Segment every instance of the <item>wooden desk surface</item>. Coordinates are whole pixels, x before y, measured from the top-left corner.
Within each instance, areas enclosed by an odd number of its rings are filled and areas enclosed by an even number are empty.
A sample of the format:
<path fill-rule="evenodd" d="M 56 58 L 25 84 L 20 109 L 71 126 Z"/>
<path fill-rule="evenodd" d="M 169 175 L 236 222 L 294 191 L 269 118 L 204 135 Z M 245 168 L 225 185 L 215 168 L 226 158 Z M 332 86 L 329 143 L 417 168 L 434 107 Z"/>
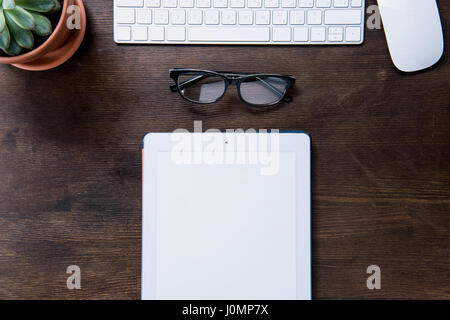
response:
<path fill-rule="evenodd" d="M 397 72 L 390 60 L 383 30 L 367 30 L 363 46 L 326 47 L 164 46 L 118 46 L 113 42 L 112 1 L 84 0 L 89 14 L 88 34 L 80 51 L 66 64 L 52 71 L 32 73 L 1 65 L 0 73 L 0 298 L 67 299 L 138 299 L 140 295 L 141 215 L 141 138 L 148 131 L 162 132 L 182 128 L 193 130 L 193 120 L 203 120 L 203 128 L 275 128 L 285 130 L 303 130 L 311 134 L 313 145 L 312 189 L 313 193 L 313 298 L 450 298 L 450 199 L 450 110 L 449 55 L 450 2 L 439 0 L 447 50 L 438 65 L 426 71 L 408 75 Z M 223 101 L 203 111 L 194 110 L 176 94 L 169 92 L 168 69 L 172 67 L 188 67 L 217 70 L 292 73 L 297 79 L 294 102 L 267 113 L 250 113 L 231 90 Z M 82 290 L 68 290 L 66 268 L 73 264 L 81 266 Z M 373 264 L 381 266 L 382 290 L 368 290 L 366 268 Z"/>

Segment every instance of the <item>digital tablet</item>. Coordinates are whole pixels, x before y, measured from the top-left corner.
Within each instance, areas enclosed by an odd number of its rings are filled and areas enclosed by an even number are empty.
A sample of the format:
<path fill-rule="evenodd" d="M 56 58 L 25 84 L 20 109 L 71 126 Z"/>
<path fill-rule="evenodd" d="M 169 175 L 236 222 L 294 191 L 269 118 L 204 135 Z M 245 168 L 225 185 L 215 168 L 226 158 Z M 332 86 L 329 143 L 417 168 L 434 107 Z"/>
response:
<path fill-rule="evenodd" d="M 143 144 L 143 212 L 142 235 L 142 299 L 183 300 L 253 300 L 311 299 L 310 139 L 307 134 L 299 132 L 219 132 L 191 133 L 183 131 L 171 133 L 150 133 L 145 136 Z"/>

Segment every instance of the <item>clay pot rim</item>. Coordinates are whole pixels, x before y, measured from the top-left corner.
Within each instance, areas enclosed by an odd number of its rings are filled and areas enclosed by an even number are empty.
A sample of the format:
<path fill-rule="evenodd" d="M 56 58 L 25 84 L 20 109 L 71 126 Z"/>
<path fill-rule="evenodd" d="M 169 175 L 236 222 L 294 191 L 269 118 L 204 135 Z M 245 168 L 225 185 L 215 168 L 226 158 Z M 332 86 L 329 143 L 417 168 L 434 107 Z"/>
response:
<path fill-rule="evenodd" d="M 0 63 L 9 64 L 20 63 L 23 61 L 28 61 L 33 59 L 33 58 L 38 56 L 50 46 L 57 35 L 65 25 L 65 17 L 67 16 L 67 12 L 68 4 L 69 0 L 64 0 L 63 4 L 60 19 L 56 27 L 48 39 L 38 47 L 27 53 L 18 56 L 8 57 L 0 57 Z"/>

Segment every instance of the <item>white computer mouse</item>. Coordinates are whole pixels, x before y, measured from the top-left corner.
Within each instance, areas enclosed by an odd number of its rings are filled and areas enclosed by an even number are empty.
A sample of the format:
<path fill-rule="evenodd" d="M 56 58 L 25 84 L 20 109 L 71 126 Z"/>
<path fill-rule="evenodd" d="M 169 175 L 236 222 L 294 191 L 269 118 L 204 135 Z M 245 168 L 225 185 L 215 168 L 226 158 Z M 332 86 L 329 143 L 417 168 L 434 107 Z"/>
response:
<path fill-rule="evenodd" d="M 395 66 L 400 70 L 406 72 L 412 72 L 421 70 L 429 67 L 437 63 L 443 54 L 444 46 L 443 33 L 438 8 L 435 0 L 377 0 L 391 57 Z"/>

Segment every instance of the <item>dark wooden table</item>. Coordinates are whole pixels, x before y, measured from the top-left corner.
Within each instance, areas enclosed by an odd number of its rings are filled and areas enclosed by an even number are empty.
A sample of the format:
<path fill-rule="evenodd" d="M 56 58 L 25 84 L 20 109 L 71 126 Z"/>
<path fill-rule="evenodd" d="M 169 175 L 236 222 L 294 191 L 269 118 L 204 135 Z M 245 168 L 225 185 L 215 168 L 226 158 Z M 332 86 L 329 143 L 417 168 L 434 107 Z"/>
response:
<path fill-rule="evenodd" d="M 366 30 L 365 43 L 360 46 L 327 47 L 177 46 L 118 46 L 113 42 L 112 1 L 85 0 L 89 18 L 87 37 L 78 53 L 68 63 L 50 72 L 32 73 L 1 65 L 0 71 L 0 298 L 67 299 L 138 299 L 140 294 L 141 216 L 141 140 L 146 131 L 170 132 L 178 128 L 193 129 L 193 120 L 203 120 L 203 128 L 275 128 L 285 130 L 303 130 L 311 135 L 313 143 L 312 189 L 313 193 L 313 298 L 450 298 L 450 164 L 450 73 L 449 54 L 450 2 L 439 0 L 446 44 L 445 56 L 434 68 L 414 74 L 401 74 L 390 62 L 383 30 Z M 266 113 L 250 113 L 231 91 L 221 103 L 204 110 L 193 109 L 177 95 L 169 91 L 168 69 L 172 67 L 188 67 L 217 70 L 271 72 L 293 74 L 297 79 L 293 102 Z M 66 268 L 70 265 L 80 265 L 82 290 L 68 290 Z M 373 263 L 381 268 L 381 290 L 368 290 L 366 268 Z"/>

